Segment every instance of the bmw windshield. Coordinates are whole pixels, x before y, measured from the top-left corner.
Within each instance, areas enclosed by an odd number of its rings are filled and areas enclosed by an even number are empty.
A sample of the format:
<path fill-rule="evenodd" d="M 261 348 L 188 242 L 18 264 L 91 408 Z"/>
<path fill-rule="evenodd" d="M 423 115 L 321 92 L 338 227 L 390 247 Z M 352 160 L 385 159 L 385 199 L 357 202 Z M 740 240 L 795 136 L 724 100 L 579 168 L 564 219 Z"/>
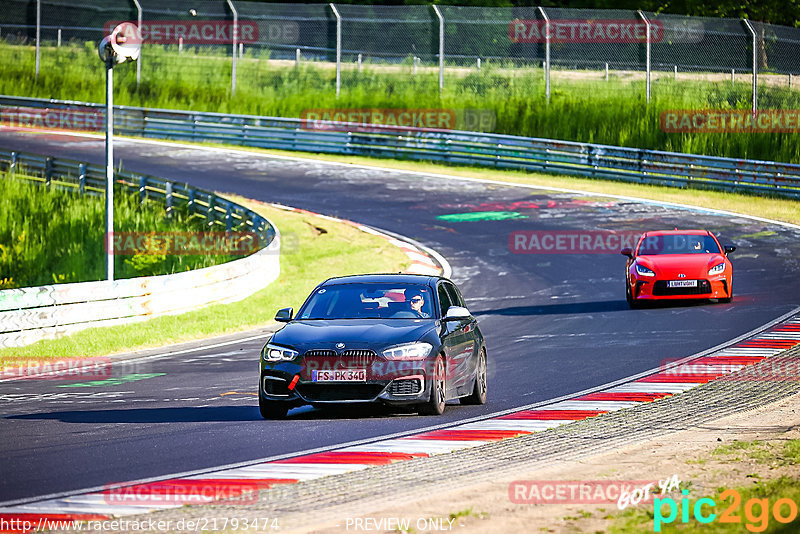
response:
<path fill-rule="evenodd" d="M 429 318 L 433 316 L 432 292 L 428 286 L 413 284 L 334 284 L 319 288 L 313 293 L 297 315 L 298 320 L 365 319 L 412 319 Z"/>

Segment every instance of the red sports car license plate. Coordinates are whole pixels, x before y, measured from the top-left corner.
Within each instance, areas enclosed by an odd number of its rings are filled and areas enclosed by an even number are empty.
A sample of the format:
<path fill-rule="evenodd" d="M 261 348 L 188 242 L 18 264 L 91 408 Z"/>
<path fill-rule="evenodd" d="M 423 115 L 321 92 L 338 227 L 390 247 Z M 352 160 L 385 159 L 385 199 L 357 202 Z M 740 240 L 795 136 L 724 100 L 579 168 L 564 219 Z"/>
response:
<path fill-rule="evenodd" d="M 338 370 L 316 370 L 312 371 L 312 382 L 362 382 L 366 381 L 366 369 L 342 369 Z"/>
<path fill-rule="evenodd" d="M 672 288 L 687 287 L 697 287 L 699 281 L 695 280 L 673 280 L 668 282 L 668 287 Z"/>

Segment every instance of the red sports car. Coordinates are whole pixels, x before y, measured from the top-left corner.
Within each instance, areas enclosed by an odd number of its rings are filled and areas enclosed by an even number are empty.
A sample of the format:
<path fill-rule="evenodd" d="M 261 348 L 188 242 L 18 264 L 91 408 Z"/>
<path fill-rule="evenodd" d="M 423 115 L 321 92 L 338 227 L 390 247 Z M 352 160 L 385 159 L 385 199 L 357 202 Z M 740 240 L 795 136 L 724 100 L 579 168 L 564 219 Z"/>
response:
<path fill-rule="evenodd" d="M 645 301 L 685 299 L 718 299 L 722 302 L 730 302 L 733 296 L 732 279 L 732 265 L 727 255 L 736 249 L 731 245 L 722 246 L 714 234 L 706 230 L 676 230 L 670 231 L 653 231 L 644 233 L 633 250 L 627 247 L 620 252 L 628 258 L 626 273 L 626 299 L 632 308 Z"/>

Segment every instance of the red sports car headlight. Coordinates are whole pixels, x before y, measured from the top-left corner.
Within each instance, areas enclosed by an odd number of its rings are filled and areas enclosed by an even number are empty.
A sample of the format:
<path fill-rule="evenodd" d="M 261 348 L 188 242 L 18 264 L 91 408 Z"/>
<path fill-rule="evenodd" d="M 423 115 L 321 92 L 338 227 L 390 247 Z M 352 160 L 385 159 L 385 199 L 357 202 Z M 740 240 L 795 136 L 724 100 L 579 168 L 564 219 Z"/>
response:
<path fill-rule="evenodd" d="M 637 263 L 635 266 L 636 273 L 642 276 L 653 277 L 655 276 L 655 272 L 648 268 L 644 266 Z"/>
<path fill-rule="evenodd" d="M 722 273 L 725 269 L 725 264 L 724 262 L 714 266 L 714 267 L 708 270 L 708 275 L 717 275 Z"/>

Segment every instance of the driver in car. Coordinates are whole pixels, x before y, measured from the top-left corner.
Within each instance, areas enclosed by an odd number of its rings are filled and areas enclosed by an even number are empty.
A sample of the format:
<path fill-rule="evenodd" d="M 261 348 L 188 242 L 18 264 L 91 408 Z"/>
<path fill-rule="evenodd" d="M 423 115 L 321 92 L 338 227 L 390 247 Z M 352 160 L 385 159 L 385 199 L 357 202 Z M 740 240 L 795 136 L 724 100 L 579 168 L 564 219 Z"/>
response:
<path fill-rule="evenodd" d="M 422 310 L 425 303 L 423 295 L 419 292 L 415 292 L 410 295 L 410 299 L 408 301 L 410 304 L 411 311 L 415 313 L 418 317 L 423 318 L 428 318 L 431 316 Z"/>

